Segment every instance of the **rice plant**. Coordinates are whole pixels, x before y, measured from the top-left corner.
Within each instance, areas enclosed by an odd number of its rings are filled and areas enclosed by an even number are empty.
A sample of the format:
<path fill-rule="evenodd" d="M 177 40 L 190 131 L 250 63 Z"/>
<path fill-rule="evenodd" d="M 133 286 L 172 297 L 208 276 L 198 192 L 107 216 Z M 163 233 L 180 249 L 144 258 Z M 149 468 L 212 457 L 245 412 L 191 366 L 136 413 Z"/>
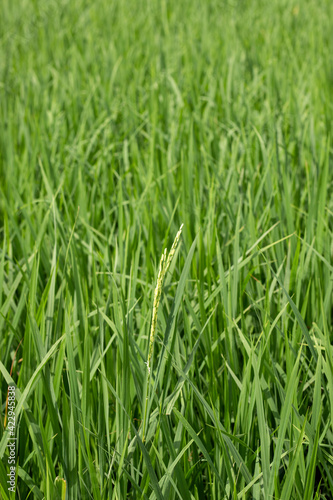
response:
<path fill-rule="evenodd" d="M 328 1 L 200 0 L 54 1 L 3 0 L 0 5 L 0 377 L 1 388 L 0 461 L 0 498 L 132 500 L 333 499 L 333 399 L 332 328 L 333 248 L 332 105 L 333 3 Z"/>

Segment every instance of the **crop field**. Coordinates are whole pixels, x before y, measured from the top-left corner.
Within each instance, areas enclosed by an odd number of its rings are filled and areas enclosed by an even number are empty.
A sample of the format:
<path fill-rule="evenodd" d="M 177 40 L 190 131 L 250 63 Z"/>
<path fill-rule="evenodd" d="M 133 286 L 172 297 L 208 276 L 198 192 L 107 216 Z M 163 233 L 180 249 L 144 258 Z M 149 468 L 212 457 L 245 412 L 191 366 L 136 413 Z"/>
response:
<path fill-rule="evenodd" d="M 0 9 L 0 500 L 237 500 L 332 500 L 333 494 L 333 2 L 329 0 L 48 0 L 1 0 Z"/>

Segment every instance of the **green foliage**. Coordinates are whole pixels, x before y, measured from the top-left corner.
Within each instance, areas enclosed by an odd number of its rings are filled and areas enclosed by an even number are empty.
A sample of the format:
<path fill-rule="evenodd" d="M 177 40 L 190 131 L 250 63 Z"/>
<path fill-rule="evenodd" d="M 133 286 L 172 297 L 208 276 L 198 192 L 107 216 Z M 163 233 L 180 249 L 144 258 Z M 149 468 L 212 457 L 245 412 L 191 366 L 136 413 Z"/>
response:
<path fill-rule="evenodd" d="M 120 500 L 128 499 L 331 499 L 333 495 L 332 231 L 333 198 L 332 153 L 333 114 L 332 35 L 333 4 L 329 1 L 182 0 L 75 1 L 3 0 L 0 6 L 0 375 L 1 391 L 0 459 L 0 498 L 15 498 L 8 490 L 7 385 L 16 385 L 16 498 Z M 159 292 L 159 305 L 153 318 L 154 293 L 162 251 L 171 246 L 182 222 L 182 235 Z M 154 347 L 149 343 L 153 319 Z M 147 358 L 153 369 L 147 378 Z"/>

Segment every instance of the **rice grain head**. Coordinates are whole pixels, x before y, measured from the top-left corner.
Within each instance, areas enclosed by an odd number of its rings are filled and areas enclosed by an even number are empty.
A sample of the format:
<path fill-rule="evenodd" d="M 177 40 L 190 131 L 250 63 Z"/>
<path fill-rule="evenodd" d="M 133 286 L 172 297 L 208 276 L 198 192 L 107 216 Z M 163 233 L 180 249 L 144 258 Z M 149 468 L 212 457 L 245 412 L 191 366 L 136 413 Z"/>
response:
<path fill-rule="evenodd" d="M 177 233 L 169 253 L 167 257 L 167 249 L 165 249 L 161 257 L 158 276 L 154 294 L 153 310 L 150 334 L 148 358 L 146 363 L 148 371 L 148 378 L 150 374 L 150 363 L 153 350 L 154 341 L 156 329 L 158 308 L 159 306 L 162 290 L 164 279 L 167 272 L 170 266 L 179 242 L 180 237 L 182 232 L 183 223 Z"/>

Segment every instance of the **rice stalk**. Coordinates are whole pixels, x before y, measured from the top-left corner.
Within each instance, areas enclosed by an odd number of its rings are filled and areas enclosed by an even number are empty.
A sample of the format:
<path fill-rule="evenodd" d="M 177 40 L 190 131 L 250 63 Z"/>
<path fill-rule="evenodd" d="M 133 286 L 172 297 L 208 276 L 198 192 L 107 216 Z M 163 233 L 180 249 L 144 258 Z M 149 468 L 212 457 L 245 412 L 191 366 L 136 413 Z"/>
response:
<path fill-rule="evenodd" d="M 150 377 L 152 369 L 152 357 L 155 337 L 157 321 L 158 310 L 165 276 L 170 266 L 179 242 L 182 231 L 183 223 L 176 235 L 168 256 L 167 255 L 167 249 L 165 249 L 161 257 L 158 275 L 154 295 L 153 309 L 149 343 L 149 349 L 146 363 L 147 366 L 146 392 L 144 418 L 143 421 L 143 430 L 142 439 L 144 442 L 145 436 L 145 428 L 147 412 L 149 392 Z"/>

